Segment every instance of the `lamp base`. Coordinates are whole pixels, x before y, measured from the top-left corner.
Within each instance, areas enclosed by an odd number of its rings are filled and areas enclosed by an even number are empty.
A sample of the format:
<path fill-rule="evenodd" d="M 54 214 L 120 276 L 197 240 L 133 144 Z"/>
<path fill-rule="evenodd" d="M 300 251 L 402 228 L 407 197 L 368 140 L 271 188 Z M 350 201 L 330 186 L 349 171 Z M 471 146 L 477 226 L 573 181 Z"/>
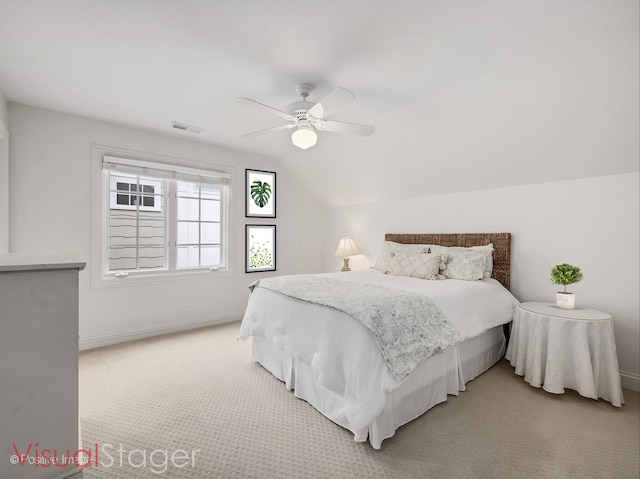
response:
<path fill-rule="evenodd" d="M 344 266 L 343 267 L 341 271 L 343 272 L 350 271 L 352 270 L 349 267 L 349 258 L 347 257 L 343 257 Z"/>

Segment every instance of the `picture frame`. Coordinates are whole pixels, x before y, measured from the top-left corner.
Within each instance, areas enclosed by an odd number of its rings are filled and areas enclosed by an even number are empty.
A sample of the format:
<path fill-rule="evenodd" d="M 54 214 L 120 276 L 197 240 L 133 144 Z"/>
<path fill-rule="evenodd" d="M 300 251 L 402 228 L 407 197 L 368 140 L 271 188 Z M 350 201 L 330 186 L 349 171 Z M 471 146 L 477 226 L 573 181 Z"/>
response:
<path fill-rule="evenodd" d="M 276 187 L 276 172 L 269 171 L 245 169 L 245 217 L 268 218 L 276 218 L 276 198 L 277 194 Z"/>
<path fill-rule="evenodd" d="M 245 272 L 250 273 L 276 270 L 276 225 L 267 225 L 247 224 L 245 227 Z"/>

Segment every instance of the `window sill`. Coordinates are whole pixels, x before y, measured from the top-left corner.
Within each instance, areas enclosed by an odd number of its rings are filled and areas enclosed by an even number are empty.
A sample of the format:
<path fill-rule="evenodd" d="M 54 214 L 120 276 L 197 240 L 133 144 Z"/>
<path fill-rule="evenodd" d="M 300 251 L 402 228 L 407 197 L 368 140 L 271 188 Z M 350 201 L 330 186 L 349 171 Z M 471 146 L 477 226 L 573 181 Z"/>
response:
<path fill-rule="evenodd" d="M 164 283 L 199 280 L 207 280 L 233 276 L 233 271 L 222 268 L 217 270 L 204 269 L 190 270 L 185 270 L 170 272 L 158 272 L 140 273 L 138 272 L 130 273 L 125 276 L 118 276 L 111 274 L 93 278 L 92 285 L 93 289 L 129 286 L 147 284 Z"/>

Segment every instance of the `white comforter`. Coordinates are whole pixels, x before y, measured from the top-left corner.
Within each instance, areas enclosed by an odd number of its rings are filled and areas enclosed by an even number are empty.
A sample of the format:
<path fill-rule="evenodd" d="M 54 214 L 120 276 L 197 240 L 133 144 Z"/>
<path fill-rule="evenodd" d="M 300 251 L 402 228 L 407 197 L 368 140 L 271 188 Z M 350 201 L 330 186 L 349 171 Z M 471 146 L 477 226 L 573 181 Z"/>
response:
<path fill-rule="evenodd" d="M 291 356 L 310 365 L 320 384 L 344 398 L 346 416 L 351 431 L 365 429 L 380 413 L 384 407 L 385 393 L 400 385 L 391 376 L 369 330 L 342 312 L 322 306 L 294 300 L 257 286 L 251 295 L 240 331 L 240 337 L 261 336 Z M 362 282 L 423 293 L 429 296 L 458 330 L 463 340 L 473 337 L 491 328 L 512 320 L 517 300 L 498 282 L 492 279 L 477 281 L 448 280 L 432 281 L 384 274 L 374 269 L 344 273 L 334 273 L 322 275 L 340 280 Z"/>

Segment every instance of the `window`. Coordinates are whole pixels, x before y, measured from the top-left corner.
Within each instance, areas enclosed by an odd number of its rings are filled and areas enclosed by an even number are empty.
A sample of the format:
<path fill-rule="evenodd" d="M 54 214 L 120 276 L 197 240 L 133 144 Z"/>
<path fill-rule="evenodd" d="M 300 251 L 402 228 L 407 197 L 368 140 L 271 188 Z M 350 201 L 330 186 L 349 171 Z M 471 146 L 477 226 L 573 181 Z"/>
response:
<path fill-rule="evenodd" d="M 179 163 L 173 164 L 155 159 L 138 159 L 139 155 L 108 155 L 98 147 L 94 147 L 94 161 L 100 177 L 100 224 L 95 227 L 98 231 L 101 271 L 98 283 L 112 282 L 126 278 L 128 282 L 134 278 L 156 280 L 162 277 L 229 271 L 229 216 L 231 191 L 231 174 L 227 171 L 208 170 Z"/>
<path fill-rule="evenodd" d="M 185 268 L 220 264 L 222 191 L 220 186 L 198 183 L 178 182 L 177 207 L 177 267 Z"/>
<path fill-rule="evenodd" d="M 117 209 L 134 210 L 139 206 L 142 211 L 161 211 L 160 203 L 156 199 L 154 195 L 158 191 L 160 191 L 161 183 L 148 178 L 138 178 L 132 175 L 116 174 L 110 175 L 110 209 Z"/>

